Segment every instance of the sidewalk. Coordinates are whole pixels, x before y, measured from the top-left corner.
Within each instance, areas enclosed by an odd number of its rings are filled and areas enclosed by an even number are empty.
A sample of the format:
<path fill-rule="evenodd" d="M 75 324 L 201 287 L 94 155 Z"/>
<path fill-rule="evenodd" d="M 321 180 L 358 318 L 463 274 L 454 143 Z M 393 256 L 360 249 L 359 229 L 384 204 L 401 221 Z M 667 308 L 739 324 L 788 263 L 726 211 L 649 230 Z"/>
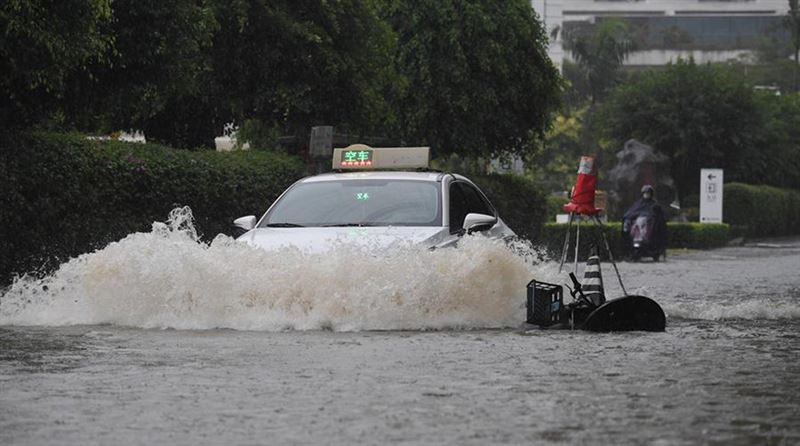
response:
<path fill-rule="evenodd" d="M 795 248 L 800 248 L 800 236 L 791 236 L 787 237 L 757 238 L 745 239 L 742 246 L 748 247 L 780 249 Z"/>

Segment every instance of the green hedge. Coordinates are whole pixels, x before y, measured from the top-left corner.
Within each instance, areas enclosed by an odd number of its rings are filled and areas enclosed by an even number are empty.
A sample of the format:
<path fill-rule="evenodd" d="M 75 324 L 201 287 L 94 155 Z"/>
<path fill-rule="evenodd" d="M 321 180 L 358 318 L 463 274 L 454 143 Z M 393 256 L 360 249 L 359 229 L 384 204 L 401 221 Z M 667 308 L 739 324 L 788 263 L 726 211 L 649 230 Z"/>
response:
<path fill-rule="evenodd" d="M 563 205 L 569 203 L 570 199 L 568 197 L 559 195 L 547 194 L 547 204 L 546 221 L 551 222 L 555 221 L 558 214 L 564 214 Z"/>
<path fill-rule="evenodd" d="M 260 213 L 291 183 L 302 176 L 305 167 L 299 160 L 287 156 L 262 152 L 187 152 L 150 144 L 137 144 L 112 141 L 91 141 L 80 135 L 32 133 L 12 137 L 6 136 L 0 140 L 0 240 L 0 283 L 6 283 L 13 273 L 48 270 L 67 258 L 95 249 L 135 231 L 148 231 L 153 221 L 163 221 L 173 207 L 188 205 L 194 210 L 198 232 L 208 238 L 233 231 L 231 221 L 239 216 Z"/>
<path fill-rule="evenodd" d="M 668 247 L 675 248 L 709 249 L 724 246 L 732 237 L 731 225 L 724 223 L 720 224 L 708 223 L 704 224 L 695 222 L 686 223 L 668 222 Z"/>
<path fill-rule="evenodd" d="M 504 222 L 521 237 L 535 240 L 541 232 L 547 213 L 547 202 L 544 193 L 531 181 L 523 177 L 507 174 L 491 174 L 483 176 L 469 176 L 473 181 L 480 187 L 495 206 Z"/>
<path fill-rule="evenodd" d="M 738 183 L 729 183 L 724 185 L 723 220 L 731 225 L 743 228 L 746 236 L 770 236 L 800 234 L 800 191 L 788 189 L 781 189 L 769 186 L 757 186 Z"/>
<path fill-rule="evenodd" d="M 668 222 L 668 248 L 683 248 L 706 249 L 724 246 L 730 238 L 730 226 L 726 224 L 709 224 Z M 560 256 L 566 234 L 567 224 L 548 223 L 543 226 L 542 235 L 536 244 L 545 247 L 552 257 Z M 596 244 L 601 247 L 601 255 L 606 259 L 604 244 L 600 230 L 600 227 L 591 222 L 581 222 L 581 247 L 578 258 L 585 259 L 592 244 Z M 609 222 L 604 225 L 609 244 L 615 257 L 624 257 L 629 255 L 629 247 L 622 243 L 621 222 Z M 569 257 L 574 256 L 575 225 L 573 225 L 569 249 Z"/>
<path fill-rule="evenodd" d="M 163 221 L 172 208 L 187 205 L 192 208 L 199 233 L 209 239 L 220 233 L 233 234 L 232 220 L 243 215 L 261 213 L 289 185 L 303 175 L 304 166 L 298 159 L 272 153 L 249 151 L 227 152 L 187 152 L 151 144 L 136 144 L 113 141 L 93 141 L 80 134 L 29 133 L 0 139 L 0 224 L 0 284 L 5 283 L 16 273 L 48 271 L 66 259 L 99 248 L 132 232 L 149 230 L 153 221 Z M 546 212 L 546 201 L 543 194 L 531 181 L 512 175 L 491 174 L 471 177 L 488 196 L 508 225 L 521 236 L 533 239 L 540 233 Z"/>
<path fill-rule="evenodd" d="M 568 225 L 559 223 L 545 223 L 539 240 L 534 240 L 534 244 L 544 247 L 551 256 L 555 258 L 561 254 L 562 249 Z M 600 230 L 602 228 L 591 222 L 582 222 L 580 227 L 581 231 L 580 236 L 580 247 L 579 258 L 584 259 L 587 257 L 589 250 L 592 245 L 600 246 L 603 254 L 603 258 L 606 258 L 604 244 Z M 613 253 L 617 257 L 623 255 L 621 248 L 621 223 L 615 222 L 609 222 L 604 225 L 607 237 Z M 575 224 L 573 224 L 568 251 L 570 259 L 574 256 L 575 228 Z"/>

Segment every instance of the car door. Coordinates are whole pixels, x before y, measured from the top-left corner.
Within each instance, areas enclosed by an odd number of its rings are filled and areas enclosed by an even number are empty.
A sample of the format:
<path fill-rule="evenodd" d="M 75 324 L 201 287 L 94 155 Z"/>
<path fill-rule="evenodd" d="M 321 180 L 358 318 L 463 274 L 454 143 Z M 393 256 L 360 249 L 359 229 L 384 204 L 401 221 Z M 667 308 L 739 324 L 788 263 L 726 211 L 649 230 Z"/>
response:
<path fill-rule="evenodd" d="M 454 181 L 449 184 L 449 207 L 448 209 L 450 234 L 460 234 L 463 230 L 463 225 L 464 219 L 469 212 L 469 202 L 466 194 L 458 181 Z"/>
<path fill-rule="evenodd" d="M 449 225 L 451 234 L 462 233 L 464 219 L 468 213 L 477 213 L 497 217 L 495 210 L 474 186 L 464 181 L 453 181 L 449 186 Z M 488 227 L 480 230 L 483 231 L 491 229 Z"/>

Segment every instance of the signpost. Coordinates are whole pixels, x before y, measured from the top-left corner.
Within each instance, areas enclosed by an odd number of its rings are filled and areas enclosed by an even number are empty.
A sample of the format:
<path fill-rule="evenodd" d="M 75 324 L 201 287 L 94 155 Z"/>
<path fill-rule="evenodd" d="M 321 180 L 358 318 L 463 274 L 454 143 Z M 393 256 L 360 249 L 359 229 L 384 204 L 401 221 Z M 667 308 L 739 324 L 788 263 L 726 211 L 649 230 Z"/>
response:
<path fill-rule="evenodd" d="M 322 158 L 326 160 L 330 158 L 333 150 L 333 126 L 316 126 L 311 128 L 311 133 L 309 145 L 309 149 L 310 155 L 314 158 Z"/>
<path fill-rule="evenodd" d="M 723 169 L 701 169 L 700 196 L 700 223 L 722 223 L 723 198 Z"/>

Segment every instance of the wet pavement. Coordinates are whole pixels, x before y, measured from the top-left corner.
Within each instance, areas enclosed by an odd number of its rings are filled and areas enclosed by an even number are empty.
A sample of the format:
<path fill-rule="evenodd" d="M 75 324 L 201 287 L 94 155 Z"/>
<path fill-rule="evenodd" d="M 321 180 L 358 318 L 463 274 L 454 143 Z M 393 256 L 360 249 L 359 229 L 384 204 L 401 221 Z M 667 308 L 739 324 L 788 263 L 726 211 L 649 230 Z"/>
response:
<path fill-rule="evenodd" d="M 485 320 L 475 319 L 476 329 L 463 319 L 456 328 L 373 331 L 368 320 L 354 331 L 136 328 L 112 323 L 78 325 L 78 315 L 59 324 L 42 306 L 42 324 L 19 327 L 7 307 L 0 330 L 0 444 L 354 444 L 671 444 L 788 445 L 800 442 L 800 245 L 792 239 L 705 251 L 674 251 L 665 262 L 621 263 L 620 268 L 628 290 L 658 299 L 668 313 L 667 332 L 598 334 L 513 327 L 487 330 Z M 611 268 L 603 264 L 605 283 L 610 296 L 620 292 Z M 552 280 L 555 264 L 533 268 Z"/>

